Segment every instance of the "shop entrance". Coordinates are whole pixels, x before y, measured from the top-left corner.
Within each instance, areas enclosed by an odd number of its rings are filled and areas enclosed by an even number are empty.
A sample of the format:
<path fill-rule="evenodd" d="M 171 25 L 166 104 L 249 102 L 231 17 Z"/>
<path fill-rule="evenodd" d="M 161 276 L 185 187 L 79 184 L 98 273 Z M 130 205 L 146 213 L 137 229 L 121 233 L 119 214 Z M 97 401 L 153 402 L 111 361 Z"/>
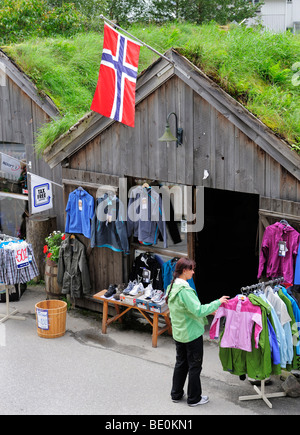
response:
<path fill-rule="evenodd" d="M 204 205 L 205 214 L 204 227 L 202 231 L 196 234 L 195 241 L 195 257 L 197 265 L 195 273 L 196 286 L 201 303 L 208 303 L 224 295 L 234 297 L 239 291 L 241 287 L 257 283 L 258 259 L 258 225 L 259 195 L 205 188 Z"/>

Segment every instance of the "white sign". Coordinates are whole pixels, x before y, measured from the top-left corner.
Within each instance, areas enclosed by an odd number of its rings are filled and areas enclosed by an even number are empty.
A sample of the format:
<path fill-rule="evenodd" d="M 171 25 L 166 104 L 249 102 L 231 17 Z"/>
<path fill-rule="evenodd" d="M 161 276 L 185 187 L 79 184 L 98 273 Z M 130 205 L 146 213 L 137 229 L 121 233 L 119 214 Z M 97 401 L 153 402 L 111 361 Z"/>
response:
<path fill-rule="evenodd" d="M 3 153 L 1 153 L 1 171 L 11 174 L 14 178 L 18 179 L 20 177 L 21 171 L 21 162 L 18 160 Z"/>
<path fill-rule="evenodd" d="M 31 189 L 32 209 L 32 213 L 37 213 L 53 208 L 53 203 L 52 186 L 51 181 L 40 177 L 33 174 L 31 174 Z"/>
<path fill-rule="evenodd" d="M 39 329 L 48 330 L 49 330 L 49 323 L 48 314 L 48 310 L 44 310 L 39 308 L 36 308 L 37 320 L 37 325 Z"/>
<path fill-rule="evenodd" d="M 27 246 L 20 246 L 22 245 L 21 243 L 19 247 L 18 245 L 15 249 L 15 256 L 17 267 L 18 269 L 26 267 L 29 265 L 29 259 L 28 255 Z"/>

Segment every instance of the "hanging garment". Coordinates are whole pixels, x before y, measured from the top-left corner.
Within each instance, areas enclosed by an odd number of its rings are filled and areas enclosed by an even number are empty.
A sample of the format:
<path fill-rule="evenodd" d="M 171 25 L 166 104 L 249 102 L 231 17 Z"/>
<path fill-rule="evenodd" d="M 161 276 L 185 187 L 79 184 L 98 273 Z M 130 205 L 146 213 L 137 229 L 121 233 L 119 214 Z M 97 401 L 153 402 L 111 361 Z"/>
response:
<path fill-rule="evenodd" d="M 73 297 L 79 298 L 83 295 L 89 294 L 91 289 L 90 283 L 89 270 L 87 262 L 85 246 L 78 240 L 76 238 L 72 239 L 69 235 L 62 243 L 60 248 L 57 279 L 58 284 L 62 286 L 62 294 L 69 294 Z"/>
<path fill-rule="evenodd" d="M 294 285 L 300 285 L 300 243 L 299 245 L 296 259 L 295 266 L 294 283 Z"/>
<path fill-rule="evenodd" d="M 126 254 L 130 254 L 127 231 L 125 210 L 123 204 L 116 195 L 110 195 L 106 193 L 96 201 L 96 209 L 92 220 L 91 231 L 91 247 L 106 247 L 117 252 L 125 252 Z"/>
<path fill-rule="evenodd" d="M 291 327 L 291 318 L 288 313 L 286 305 L 274 290 L 268 285 L 265 290 L 265 294 L 267 299 L 275 310 L 284 331 L 287 348 L 287 355 L 286 364 L 292 364 L 294 355 L 293 343 Z"/>
<path fill-rule="evenodd" d="M 264 233 L 262 243 L 259 262 L 258 279 L 260 279 L 266 266 L 266 276 L 274 278 L 283 276 L 286 282 L 290 283 L 294 283 L 294 264 L 298 251 L 300 239 L 300 234 L 293 228 L 289 225 L 278 222 L 267 227 Z M 279 250 L 279 242 L 285 242 L 286 249 L 282 251 Z"/>
<path fill-rule="evenodd" d="M 281 368 L 286 368 L 287 366 L 287 362 L 288 358 L 287 353 L 287 344 L 285 334 L 285 332 L 281 323 L 275 310 L 268 300 L 264 294 L 260 294 L 259 296 L 270 308 L 271 315 L 274 326 L 274 330 L 276 334 L 277 340 L 279 346 L 280 354 L 280 360 Z"/>
<path fill-rule="evenodd" d="M 82 234 L 89 239 L 91 236 L 91 220 L 94 215 L 94 200 L 92 196 L 82 188 L 78 188 L 69 194 L 68 202 L 66 208 L 67 213 L 66 218 L 65 233 L 73 233 Z"/>
<path fill-rule="evenodd" d="M 164 289 L 166 290 L 168 286 L 171 282 L 173 278 L 173 275 L 178 259 L 179 258 L 175 257 L 174 258 L 168 261 L 163 264 L 163 277 Z M 187 281 L 191 288 L 196 289 L 193 278 L 191 278 L 191 279 Z"/>
<path fill-rule="evenodd" d="M 137 280 L 142 282 L 145 288 L 151 283 L 154 290 L 164 290 L 163 283 L 162 267 L 159 261 L 157 261 L 154 254 L 142 253 L 135 258 L 129 278 L 132 281 Z"/>
<path fill-rule="evenodd" d="M 253 327 L 254 326 L 255 347 L 258 347 L 259 336 L 262 329 L 262 316 L 260 307 L 253 305 L 247 297 L 238 295 L 234 298 L 229 300 L 227 304 L 222 304 L 215 315 L 210 330 L 210 338 L 214 339 L 219 337 L 220 319 L 224 316 L 226 319 L 225 328 L 220 345 L 222 347 L 231 347 L 251 352 L 252 348 L 251 340 Z"/>
<path fill-rule="evenodd" d="M 270 306 L 257 296 L 250 294 L 249 299 L 250 302 L 261 309 L 262 323 L 262 329 L 259 338 L 258 347 L 257 349 L 253 334 L 251 339 L 252 348 L 251 352 L 246 351 L 235 348 L 229 348 L 219 347 L 219 356 L 224 371 L 227 371 L 234 375 L 241 376 L 247 375 L 253 379 L 260 380 L 268 378 L 272 374 L 277 375 L 281 373 L 280 365 L 273 364 L 271 356 L 271 352 L 267 319 L 270 312 Z M 220 336 L 220 343 L 221 341 L 225 330 L 223 330 Z"/>
<path fill-rule="evenodd" d="M 163 208 L 162 200 L 159 194 L 151 187 L 148 188 L 140 186 L 136 186 L 130 193 L 128 205 L 127 228 L 129 238 L 133 233 L 133 237 L 137 237 L 139 242 L 145 245 L 156 245 L 158 238 L 158 231 L 161 234 L 164 242 L 164 248 L 167 248 L 167 238 L 166 223 Z"/>
<path fill-rule="evenodd" d="M 18 268 L 16 263 L 15 254 L 15 247 L 18 246 L 18 242 L 14 242 L 9 249 L 8 245 L 4 247 L 2 243 L 2 247 L 0 250 L 0 282 L 7 285 L 24 284 L 30 281 L 39 275 L 39 271 L 36 262 L 31 244 L 26 243 L 27 247 L 28 259 L 28 264 L 26 267 Z"/>
<path fill-rule="evenodd" d="M 279 347 L 274 329 L 269 319 L 267 318 L 268 327 L 269 339 L 271 354 L 271 356 L 273 364 L 277 365 L 280 364 L 280 352 Z"/>
<path fill-rule="evenodd" d="M 300 356 L 300 333 L 299 335 L 300 329 L 300 310 L 295 300 L 290 296 L 285 288 L 281 286 L 278 291 L 278 296 L 282 299 L 286 306 L 290 317 L 291 317 L 291 324 L 292 337 L 294 353 L 293 363 L 295 359 L 295 355 Z"/>

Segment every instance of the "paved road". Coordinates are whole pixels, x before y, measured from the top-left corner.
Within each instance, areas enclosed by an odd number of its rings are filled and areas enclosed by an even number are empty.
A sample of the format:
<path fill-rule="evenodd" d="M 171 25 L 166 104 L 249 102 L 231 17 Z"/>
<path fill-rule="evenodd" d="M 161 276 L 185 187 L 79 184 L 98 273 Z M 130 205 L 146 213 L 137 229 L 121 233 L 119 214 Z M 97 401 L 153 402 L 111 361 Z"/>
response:
<path fill-rule="evenodd" d="M 205 339 L 205 352 L 202 379 L 204 393 L 210 396 L 210 402 L 206 405 L 193 408 L 187 406 L 186 401 L 176 404 L 171 402 L 169 394 L 175 355 L 175 351 L 172 339 L 168 335 L 159 337 L 157 349 L 151 347 L 151 336 L 149 330 L 139 331 L 114 327 L 109 327 L 107 336 L 100 333 L 100 321 L 93 316 L 85 316 L 77 310 L 68 313 L 66 333 L 64 337 L 47 340 L 37 336 L 34 311 L 35 303 L 46 298 L 43 289 L 39 287 L 29 287 L 19 302 L 11 303 L 11 307 L 16 307 L 25 317 L 24 322 L 10 319 L 0 327 L 1 415 L 105 415 L 104 423 L 117 424 L 117 415 L 123 416 L 123 420 L 144 415 L 149 419 L 159 416 L 168 420 L 208 414 L 213 415 L 300 414 L 300 400 L 287 397 L 272 399 L 273 409 L 269 409 L 261 400 L 243 402 L 239 401 L 239 395 L 255 394 L 253 388 L 248 381 L 242 382 L 236 377 L 222 371 L 218 357 L 217 343 Z M 281 381 L 276 377 L 268 390 L 280 391 Z M 5 312 L 5 304 L 0 304 L 0 312 Z"/>

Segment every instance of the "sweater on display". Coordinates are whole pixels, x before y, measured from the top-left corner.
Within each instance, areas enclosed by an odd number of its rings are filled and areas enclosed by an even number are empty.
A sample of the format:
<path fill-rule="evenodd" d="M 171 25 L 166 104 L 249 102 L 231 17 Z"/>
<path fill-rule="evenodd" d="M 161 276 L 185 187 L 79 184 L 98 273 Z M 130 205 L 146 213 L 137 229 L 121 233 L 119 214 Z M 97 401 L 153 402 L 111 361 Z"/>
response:
<path fill-rule="evenodd" d="M 259 262 L 258 274 L 257 278 L 260 279 L 266 267 L 266 277 L 284 277 L 286 282 L 292 284 L 294 281 L 294 265 L 298 250 L 300 239 L 300 234 L 295 229 L 288 225 L 278 222 L 267 227 L 263 237 Z M 279 241 L 285 242 L 287 250 L 284 255 L 279 256 Z"/>

